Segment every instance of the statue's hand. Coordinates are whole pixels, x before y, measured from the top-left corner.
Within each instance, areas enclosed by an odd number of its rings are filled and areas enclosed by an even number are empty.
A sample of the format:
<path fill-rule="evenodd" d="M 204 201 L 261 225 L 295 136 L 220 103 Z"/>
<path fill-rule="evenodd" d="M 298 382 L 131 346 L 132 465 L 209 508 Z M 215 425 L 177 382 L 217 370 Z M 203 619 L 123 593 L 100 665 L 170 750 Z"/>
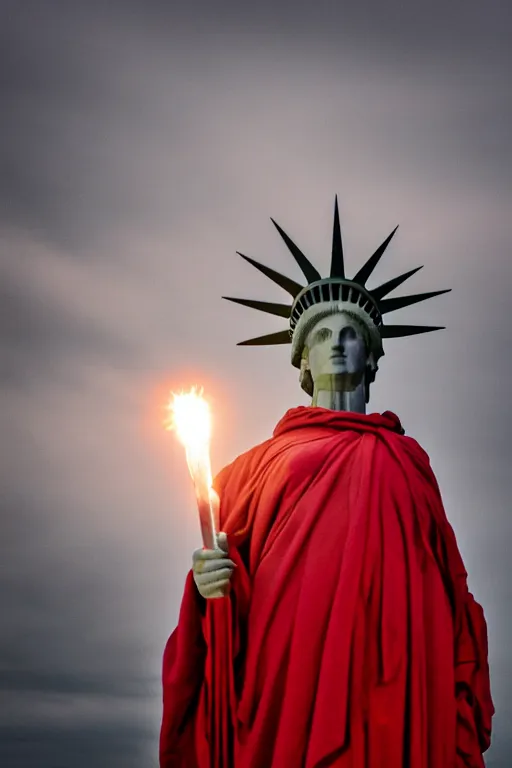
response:
<path fill-rule="evenodd" d="M 208 599 L 224 597 L 228 594 L 230 581 L 235 564 L 228 556 L 227 534 L 219 533 L 217 537 L 218 549 L 198 549 L 193 554 L 193 577 L 198 590 L 202 597 Z"/>

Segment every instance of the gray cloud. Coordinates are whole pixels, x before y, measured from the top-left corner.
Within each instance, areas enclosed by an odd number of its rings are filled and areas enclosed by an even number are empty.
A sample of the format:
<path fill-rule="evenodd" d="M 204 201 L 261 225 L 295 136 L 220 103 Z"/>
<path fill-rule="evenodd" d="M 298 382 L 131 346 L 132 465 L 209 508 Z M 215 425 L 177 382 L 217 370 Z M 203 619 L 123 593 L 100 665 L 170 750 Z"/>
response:
<path fill-rule="evenodd" d="M 401 229 L 374 279 L 381 280 L 423 263 L 410 291 L 452 287 L 453 293 L 399 314 L 412 322 L 438 322 L 448 330 L 419 340 L 389 341 L 372 397 L 373 410 L 394 409 L 431 455 L 475 590 L 488 615 L 497 715 L 495 742 L 487 764 L 502 768 L 510 761 L 506 727 L 512 710 L 509 649 L 512 632 L 508 588 L 510 417 L 507 407 L 510 376 L 510 184 L 509 9 L 504 3 L 483 14 L 478 3 L 431 5 L 421 14 L 398 3 L 359 5 L 343 12 L 325 3 L 246 7 L 230 3 L 184 5 L 170 12 L 168 3 L 92 2 L 2 3 L 0 27 L 2 125 L 0 151 L 1 323 L 0 429 L 5 449 L 0 463 L 1 511 L 0 709 L 6 712 L 0 735 L 0 761 L 10 768 L 155 765 L 160 700 L 159 671 L 163 643 L 175 624 L 183 581 L 198 533 L 182 452 L 161 426 L 168 390 L 197 381 L 205 384 L 215 404 L 215 467 L 267 436 L 284 410 L 302 399 L 284 350 L 236 349 L 235 341 L 275 329 L 275 320 L 220 302 L 222 293 L 280 299 L 280 292 L 233 255 L 237 248 L 299 278 L 267 219 L 274 215 L 323 269 L 327 269 L 333 195 L 340 195 L 348 267 L 354 269 L 398 222 Z"/>

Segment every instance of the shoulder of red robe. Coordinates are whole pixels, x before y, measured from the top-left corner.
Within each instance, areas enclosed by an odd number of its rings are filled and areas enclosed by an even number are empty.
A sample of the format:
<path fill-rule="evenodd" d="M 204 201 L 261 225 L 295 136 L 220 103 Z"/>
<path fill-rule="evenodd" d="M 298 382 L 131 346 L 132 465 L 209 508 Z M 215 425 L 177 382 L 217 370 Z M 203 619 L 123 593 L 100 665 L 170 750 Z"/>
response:
<path fill-rule="evenodd" d="M 325 409 L 324 408 L 300 406 L 289 410 L 275 427 L 273 436 L 276 437 L 293 430 L 308 428 L 324 428 L 328 430 L 351 430 L 363 433 L 388 430 L 404 436 L 405 432 L 397 415 L 388 410 L 381 414 L 363 414 Z"/>

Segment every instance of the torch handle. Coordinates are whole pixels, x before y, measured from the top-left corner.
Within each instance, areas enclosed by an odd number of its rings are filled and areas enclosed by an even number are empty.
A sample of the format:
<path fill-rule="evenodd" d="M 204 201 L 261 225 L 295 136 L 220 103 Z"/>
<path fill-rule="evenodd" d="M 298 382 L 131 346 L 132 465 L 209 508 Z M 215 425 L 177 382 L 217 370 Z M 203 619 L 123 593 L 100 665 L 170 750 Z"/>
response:
<path fill-rule="evenodd" d="M 199 521 L 201 528 L 201 535 L 203 539 L 203 546 L 207 549 L 217 549 L 217 532 L 215 522 L 215 516 L 210 499 L 206 499 L 202 496 L 197 495 L 197 508 L 199 512 Z"/>
<path fill-rule="evenodd" d="M 217 524 L 219 509 L 219 499 L 212 487 L 212 477 L 208 445 L 203 445 L 200 450 L 191 451 L 189 447 L 187 451 L 187 463 L 193 481 L 199 515 L 202 538 L 204 547 L 208 549 L 217 549 Z"/>

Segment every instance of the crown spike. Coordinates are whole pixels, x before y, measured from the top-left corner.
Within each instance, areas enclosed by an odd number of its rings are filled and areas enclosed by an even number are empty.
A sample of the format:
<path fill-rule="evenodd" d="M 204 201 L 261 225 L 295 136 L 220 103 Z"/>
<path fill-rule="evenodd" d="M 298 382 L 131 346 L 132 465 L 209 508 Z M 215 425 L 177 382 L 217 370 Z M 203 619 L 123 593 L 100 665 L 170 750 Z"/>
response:
<path fill-rule="evenodd" d="M 417 272 L 424 267 L 422 265 L 390 280 L 371 291 L 371 295 L 378 301 L 390 293 Z"/>
<path fill-rule="evenodd" d="M 443 290 L 399 297 L 385 299 L 379 302 L 379 307 L 381 314 L 384 314 L 428 299 L 452 291 L 450 289 Z"/>
<path fill-rule="evenodd" d="M 381 327 L 380 331 L 382 338 L 396 338 L 410 336 L 443 329 L 444 327 L 425 326 L 407 325 L 385 325 Z"/>
<path fill-rule="evenodd" d="M 388 245 L 398 228 L 397 226 L 362 267 L 353 279 L 353 282 L 359 283 L 364 286 L 377 265 Z"/>
<path fill-rule="evenodd" d="M 222 298 L 229 301 L 273 315 L 285 318 L 289 318 L 291 313 L 291 305 L 287 305 L 276 303 L 272 303 L 255 300 L 243 299 L 224 296 Z"/>
<path fill-rule="evenodd" d="M 300 284 L 268 267 L 237 251 L 237 254 L 286 291 L 294 298 L 298 295 L 303 288 Z"/>
<path fill-rule="evenodd" d="M 251 346 L 274 345 L 287 344 L 291 343 L 291 338 L 289 330 L 285 330 L 244 341 L 238 343 L 237 346 Z"/>
<path fill-rule="evenodd" d="M 321 280 L 321 276 L 316 269 L 302 252 L 291 239 L 277 223 L 272 217 L 271 220 L 272 222 L 281 236 L 297 263 L 309 283 Z"/>
<path fill-rule="evenodd" d="M 330 274 L 330 278 L 345 278 L 344 262 L 344 258 L 340 225 L 338 203 L 338 199 L 336 194 L 335 199 L 335 204 L 333 230 L 331 267 Z"/>

